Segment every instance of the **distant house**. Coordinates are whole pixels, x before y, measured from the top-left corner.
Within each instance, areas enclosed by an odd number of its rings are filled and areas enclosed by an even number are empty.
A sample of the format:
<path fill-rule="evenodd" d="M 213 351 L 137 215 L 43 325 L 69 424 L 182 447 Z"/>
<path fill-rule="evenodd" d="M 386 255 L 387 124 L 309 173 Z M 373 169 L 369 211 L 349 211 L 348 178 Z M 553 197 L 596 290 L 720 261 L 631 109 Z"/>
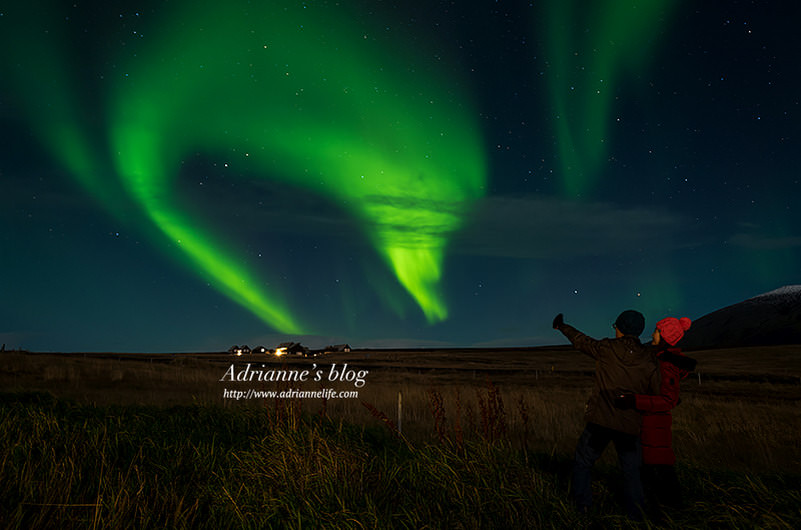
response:
<path fill-rule="evenodd" d="M 238 356 L 251 354 L 250 348 L 246 345 L 241 346 L 233 345 L 228 351 L 230 354 Z"/>
<path fill-rule="evenodd" d="M 252 351 L 253 354 L 265 354 L 269 351 L 266 347 L 262 346 L 255 347 Z"/>
<path fill-rule="evenodd" d="M 278 356 L 285 355 L 296 355 L 303 356 L 308 355 L 309 349 L 299 343 L 293 342 L 288 342 L 279 344 L 274 353 Z"/>
<path fill-rule="evenodd" d="M 330 345 L 325 348 L 326 353 L 351 352 L 351 347 L 347 344 L 339 344 L 337 345 Z"/>

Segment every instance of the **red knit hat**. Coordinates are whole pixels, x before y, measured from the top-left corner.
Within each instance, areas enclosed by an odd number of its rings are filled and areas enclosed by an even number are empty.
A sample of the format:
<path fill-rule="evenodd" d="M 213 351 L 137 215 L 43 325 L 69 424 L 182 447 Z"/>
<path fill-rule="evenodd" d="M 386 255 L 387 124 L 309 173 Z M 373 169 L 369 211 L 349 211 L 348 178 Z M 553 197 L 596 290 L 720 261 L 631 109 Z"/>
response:
<path fill-rule="evenodd" d="M 691 321 L 689 318 L 683 317 L 679 319 L 672 317 L 668 317 L 659 321 L 656 326 L 661 336 L 668 344 L 673 345 L 679 342 L 684 335 L 685 331 L 691 327 Z"/>

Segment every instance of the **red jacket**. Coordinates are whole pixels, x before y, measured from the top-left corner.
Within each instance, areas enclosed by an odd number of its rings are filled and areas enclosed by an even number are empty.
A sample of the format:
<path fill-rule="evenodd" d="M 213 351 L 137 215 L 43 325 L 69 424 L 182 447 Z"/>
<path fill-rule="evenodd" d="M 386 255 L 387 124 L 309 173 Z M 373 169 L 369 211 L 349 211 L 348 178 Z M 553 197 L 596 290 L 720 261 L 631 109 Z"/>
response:
<path fill-rule="evenodd" d="M 675 455 L 672 448 L 672 420 L 671 411 L 679 402 L 680 381 L 688 376 L 690 371 L 694 370 L 695 360 L 685 356 L 681 352 L 680 348 L 671 347 L 658 353 L 661 376 L 660 395 L 647 395 L 639 394 L 635 396 L 635 408 L 642 412 L 641 440 L 642 444 L 643 463 L 649 465 L 675 465 Z"/>

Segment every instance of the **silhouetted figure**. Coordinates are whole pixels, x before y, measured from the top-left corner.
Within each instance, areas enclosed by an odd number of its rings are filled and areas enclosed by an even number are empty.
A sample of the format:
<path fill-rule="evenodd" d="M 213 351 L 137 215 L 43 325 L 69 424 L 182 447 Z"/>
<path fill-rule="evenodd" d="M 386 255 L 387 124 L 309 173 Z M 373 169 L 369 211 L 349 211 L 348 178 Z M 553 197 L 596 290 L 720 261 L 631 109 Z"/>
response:
<path fill-rule="evenodd" d="M 627 514 L 634 519 L 641 519 L 644 501 L 641 474 L 642 455 L 640 442 L 641 414 L 634 410 L 622 410 L 614 407 L 614 398 L 622 393 L 649 394 L 658 393 L 660 376 L 656 361 L 651 351 L 638 338 L 644 328 L 644 317 L 640 312 L 630 310 L 622 312 L 613 326 L 617 335 L 612 339 L 596 340 L 580 332 L 564 322 L 562 314 L 557 315 L 552 326 L 563 333 L 576 349 L 595 359 L 594 388 L 585 406 L 586 426 L 577 444 L 573 472 L 572 493 L 580 512 L 587 513 L 592 505 L 591 469 L 610 442 L 614 443 L 624 478 L 624 500 Z"/>

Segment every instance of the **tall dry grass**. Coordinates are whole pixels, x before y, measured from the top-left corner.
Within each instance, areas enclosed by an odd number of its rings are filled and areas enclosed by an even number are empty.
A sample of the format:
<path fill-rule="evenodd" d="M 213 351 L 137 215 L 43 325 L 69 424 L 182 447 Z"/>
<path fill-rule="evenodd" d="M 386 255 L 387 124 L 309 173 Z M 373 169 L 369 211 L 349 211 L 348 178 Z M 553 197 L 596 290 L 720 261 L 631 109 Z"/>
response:
<path fill-rule="evenodd" d="M 414 443 L 392 434 L 391 424 L 379 421 L 372 427 L 360 427 L 319 414 L 307 414 L 288 401 L 261 408 L 117 406 L 99 407 L 65 402 L 43 394 L 1 394 L 0 399 L 0 527 L 9 528 L 496 528 L 655 527 L 656 521 L 634 524 L 621 514 L 616 494 L 620 477 L 614 466 L 599 465 L 595 512 L 587 518 L 577 513 L 568 502 L 570 455 L 542 453 L 513 447 L 507 434 L 496 436 L 490 427 L 502 425 L 501 408 L 484 402 L 487 414 L 497 414 L 478 429 L 479 440 L 458 439 L 454 423 L 442 423 L 442 441 Z M 801 482 L 797 476 L 723 472 L 681 465 L 678 472 L 687 492 L 688 505 L 664 515 L 658 526 L 676 528 L 796 528 L 801 521 Z M 432 414 L 444 403 L 431 399 Z M 482 399 L 491 399 L 490 388 Z"/>
<path fill-rule="evenodd" d="M 377 420 L 363 404 L 367 403 L 398 424 L 398 396 L 402 396 L 402 434 L 413 443 L 439 442 L 446 438 L 470 441 L 505 439 L 513 448 L 555 454 L 571 454 L 583 425 L 583 406 L 593 384 L 590 375 L 567 375 L 558 371 L 542 370 L 524 380 L 519 374 L 488 376 L 478 371 L 403 369 L 393 366 L 387 369 L 372 369 L 358 399 L 322 400 L 309 399 L 292 401 L 301 413 L 318 414 L 359 426 L 375 425 Z M 801 472 L 801 452 L 796 441 L 801 430 L 801 385 L 778 384 L 762 381 L 699 381 L 693 376 L 682 383 L 682 402 L 674 411 L 674 447 L 680 462 L 712 469 L 758 472 Z M 6 354 L 0 364 L 0 382 L 7 390 L 44 390 L 85 403 L 103 404 L 182 405 L 191 404 L 221 406 L 232 411 L 242 408 L 264 408 L 275 404 L 264 400 L 234 401 L 221 398 L 224 387 L 247 388 L 251 383 L 235 385 L 218 382 L 228 364 L 178 357 L 168 362 L 120 361 L 79 356 L 60 358 Z M 279 390 L 290 385 L 259 383 L 257 389 Z M 339 390 L 353 390 L 352 384 L 327 384 Z M 613 465 L 616 455 L 608 450 L 604 460 Z M 302 389 L 319 390 L 320 384 L 307 384 Z"/>
<path fill-rule="evenodd" d="M 508 528 L 573 527 L 584 524 L 570 506 L 568 494 L 572 451 L 583 426 L 583 404 L 593 383 L 589 376 L 545 370 L 525 380 L 520 374 L 489 376 L 462 371 L 374 369 L 357 399 L 327 400 L 308 399 L 235 401 L 222 399 L 219 378 L 226 365 L 196 361 L 157 363 L 71 358 L 62 364 L 39 358 L 8 359 L 0 368 L 4 388 L 18 391 L 0 398 L 0 528 L 167 527 Z M 801 386 L 760 381 L 687 381 L 683 384 L 681 405 L 674 411 L 674 445 L 679 461 L 677 469 L 688 500 L 686 508 L 666 514 L 659 524 L 675 528 L 801 528 L 801 453 L 796 442 L 801 428 Z M 596 468 L 596 511 L 588 522 L 605 527 L 626 526 L 617 497 L 621 479 L 611 447 Z M 24 389 L 53 389 L 60 397 L 18 393 Z M 402 418 L 398 417 L 398 394 L 402 395 Z"/>

